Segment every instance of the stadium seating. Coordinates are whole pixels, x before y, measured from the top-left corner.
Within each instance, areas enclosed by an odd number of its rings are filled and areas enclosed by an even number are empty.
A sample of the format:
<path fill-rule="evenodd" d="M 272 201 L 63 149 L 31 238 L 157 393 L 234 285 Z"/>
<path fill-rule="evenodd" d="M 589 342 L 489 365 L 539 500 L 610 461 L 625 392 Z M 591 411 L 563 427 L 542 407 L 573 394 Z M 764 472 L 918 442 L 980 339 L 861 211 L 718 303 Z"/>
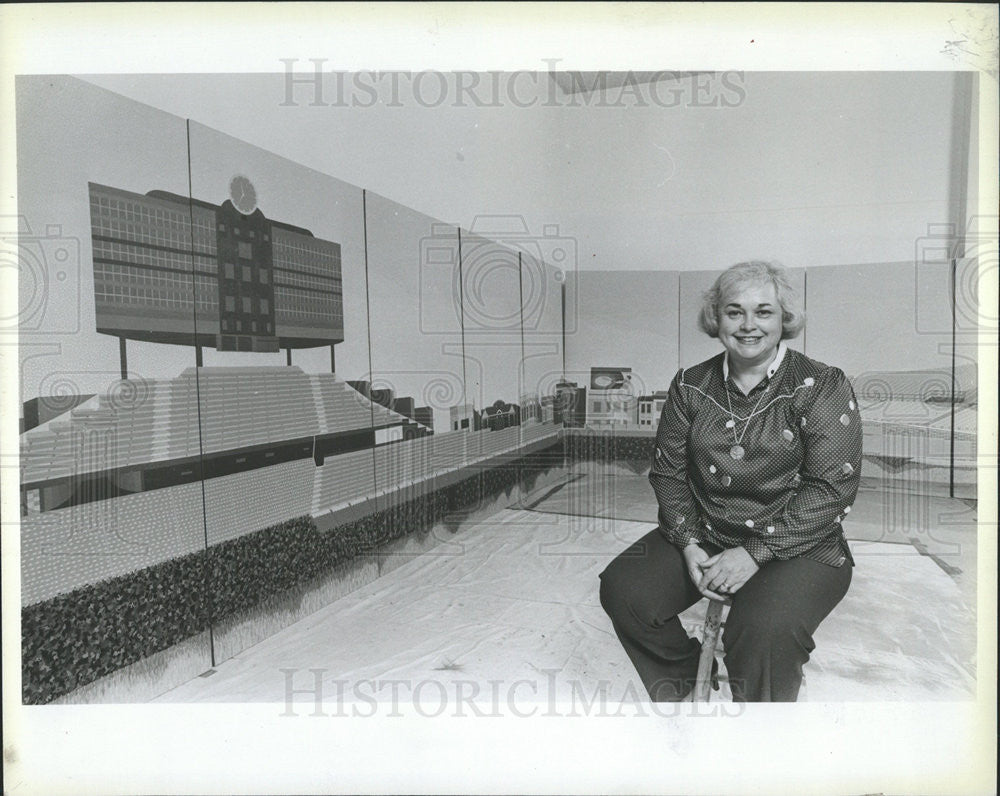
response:
<path fill-rule="evenodd" d="M 187 369 L 172 380 L 121 382 L 73 410 L 22 435 L 23 483 L 32 483 L 114 469 L 235 450 L 323 434 L 414 422 L 369 400 L 332 374 L 306 374 L 296 367 L 209 367 Z"/>

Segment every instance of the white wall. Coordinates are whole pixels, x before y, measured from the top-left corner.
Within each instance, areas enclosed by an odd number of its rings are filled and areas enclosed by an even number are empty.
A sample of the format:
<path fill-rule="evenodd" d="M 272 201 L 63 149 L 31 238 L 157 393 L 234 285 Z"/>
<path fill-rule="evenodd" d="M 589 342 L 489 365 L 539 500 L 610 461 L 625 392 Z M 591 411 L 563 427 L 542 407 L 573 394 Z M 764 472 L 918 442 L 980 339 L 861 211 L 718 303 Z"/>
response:
<path fill-rule="evenodd" d="M 294 89 L 288 107 L 284 75 L 206 75 L 100 76 L 88 80 L 176 114 L 189 117 L 441 219 L 474 229 L 476 215 L 522 214 L 533 234 L 549 223 L 577 241 L 579 268 L 622 270 L 712 270 L 749 257 L 775 257 L 794 267 L 907 260 L 929 224 L 947 222 L 954 75 L 940 72 L 774 72 L 727 76 L 729 88 L 695 89 L 689 80 L 674 85 L 685 92 L 671 108 L 651 101 L 647 86 L 638 90 L 647 107 L 600 107 L 560 95 L 557 104 L 519 108 L 504 100 L 499 107 L 454 107 L 454 83 L 441 104 L 433 80 L 422 86 L 430 108 L 417 104 L 404 79 L 397 107 L 390 107 L 389 81 L 380 81 L 383 102 L 369 108 L 336 107 L 334 82 L 328 77 L 319 107 L 311 87 Z M 526 81 L 518 83 L 522 103 L 545 98 L 553 88 L 543 76 L 533 97 Z M 714 91 L 734 107 L 695 107 L 695 100 Z"/>

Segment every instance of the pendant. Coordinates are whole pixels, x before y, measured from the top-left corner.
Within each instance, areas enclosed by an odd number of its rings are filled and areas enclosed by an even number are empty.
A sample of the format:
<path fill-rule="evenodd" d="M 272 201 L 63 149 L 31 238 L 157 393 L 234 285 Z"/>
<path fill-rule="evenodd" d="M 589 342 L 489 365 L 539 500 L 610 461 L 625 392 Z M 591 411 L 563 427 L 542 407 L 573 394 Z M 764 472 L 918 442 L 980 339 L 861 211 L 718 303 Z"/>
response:
<path fill-rule="evenodd" d="M 742 446 L 738 445 L 734 445 L 730 450 L 731 457 L 735 460 L 739 460 L 743 458 L 745 454 L 745 450 Z"/>

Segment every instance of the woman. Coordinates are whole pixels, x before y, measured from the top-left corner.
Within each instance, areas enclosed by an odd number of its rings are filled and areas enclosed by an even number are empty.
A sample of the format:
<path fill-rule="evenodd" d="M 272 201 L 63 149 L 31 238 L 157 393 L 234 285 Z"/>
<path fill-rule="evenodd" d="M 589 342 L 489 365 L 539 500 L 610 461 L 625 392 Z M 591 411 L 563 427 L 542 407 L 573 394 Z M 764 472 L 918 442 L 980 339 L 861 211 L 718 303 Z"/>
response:
<path fill-rule="evenodd" d="M 699 320 L 700 329 L 720 341 L 725 351 L 701 364 L 679 371 L 671 384 L 658 427 L 650 477 L 659 505 L 659 527 L 625 550 L 601 574 L 601 601 L 620 640 L 654 701 L 682 700 L 693 688 L 701 644 L 687 635 L 676 616 L 705 595 L 731 604 L 723 636 L 726 667 L 735 701 L 796 701 L 803 667 L 814 647 L 811 635 L 847 592 L 854 562 L 840 523 L 854 502 L 860 479 L 862 428 L 854 393 L 844 373 L 785 346 L 784 340 L 797 336 L 805 320 L 783 268 L 773 263 L 755 261 L 737 264 L 723 272 L 706 294 Z"/>

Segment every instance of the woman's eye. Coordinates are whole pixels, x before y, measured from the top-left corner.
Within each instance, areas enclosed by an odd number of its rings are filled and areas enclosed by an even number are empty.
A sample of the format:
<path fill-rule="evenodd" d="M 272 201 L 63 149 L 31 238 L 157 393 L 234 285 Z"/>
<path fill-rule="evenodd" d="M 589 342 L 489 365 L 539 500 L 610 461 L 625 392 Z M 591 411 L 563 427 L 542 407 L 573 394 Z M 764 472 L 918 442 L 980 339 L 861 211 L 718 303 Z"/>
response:
<path fill-rule="evenodd" d="M 772 313 L 768 310 L 763 310 L 759 312 L 756 314 L 760 317 L 770 317 Z"/>

